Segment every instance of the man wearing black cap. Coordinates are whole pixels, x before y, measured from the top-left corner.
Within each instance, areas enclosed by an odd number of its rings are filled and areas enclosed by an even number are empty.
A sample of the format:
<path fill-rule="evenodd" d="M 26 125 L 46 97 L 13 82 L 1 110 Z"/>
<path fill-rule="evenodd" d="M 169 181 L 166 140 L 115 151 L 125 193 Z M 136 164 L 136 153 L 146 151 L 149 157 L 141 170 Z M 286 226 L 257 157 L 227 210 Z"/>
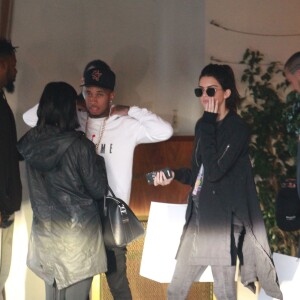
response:
<path fill-rule="evenodd" d="M 109 184 L 116 196 L 129 204 L 131 187 L 132 175 L 133 157 L 135 146 L 142 143 L 150 143 L 164 141 L 171 137 L 173 131 L 171 125 L 155 114 L 144 108 L 140 108 L 135 106 L 131 107 L 122 105 L 113 105 L 115 94 L 114 90 L 115 86 L 115 74 L 106 63 L 100 60 L 95 60 L 87 64 L 84 72 L 82 84 L 82 93 L 85 100 L 87 112 L 82 111 L 78 111 L 78 118 L 81 126 L 80 130 L 84 131 L 87 137 L 95 143 L 97 153 L 104 157 L 106 165 Z M 112 250 L 107 250 L 108 265 L 107 280 L 112 294 L 115 300 L 123 300 L 132 299 L 131 293 L 126 273 L 126 248 L 117 248 Z M 36 121 L 36 112 L 30 110 L 23 115 L 25 122 L 29 125 L 34 126 Z"/>
<path fill-rule="evenodd" d="M 172 128 L 170 124 L 166 122 L 156 115 L 145 109 L 112 104 L 115 94 L 114 90 L 115 84 L 115 74 L 106 63 L 96 60 L 88 64 L 85 70 L 83 81 L 83 93 L 86 103 L 88 113 L 78 113 L 79 119 L 82 129 L 86 132 L 86 136 L 96 144 L 97 153 L 104 156 L 108 175 L 109 184 L 117 196 L 129 204 L 130 198 L 133 158 L 134 149 L 137 144 L 144 143 L 158 142 L 168 139 L 172 134 Z M 126 274 L 126 248 L 117 248 L 112 251 L 107 251 L 108 265 L 107 280 L 111 291 L 115 299 L 132 299 Z"/>
<path fill-rule="evenodd" d="M 16 65 L 16 58 L 15 54 L 16 48 L 12 46 L 11 42 L 5 39 L 0 39 L 0 236 L 1 243 L 0 254 L 0 300 L 5 299 L 4 286 L 9 274 L 11 259 L 13 231 L 14 212 L 20 209 L 22 192 L 19 168 L 19 159 L 16 144 L 17 140 L 15 120 L 11 109 L 7 101 L 4 93 L 4 89 L 8 92 L 14 92 L 14 82 L 17 74 Z"/>

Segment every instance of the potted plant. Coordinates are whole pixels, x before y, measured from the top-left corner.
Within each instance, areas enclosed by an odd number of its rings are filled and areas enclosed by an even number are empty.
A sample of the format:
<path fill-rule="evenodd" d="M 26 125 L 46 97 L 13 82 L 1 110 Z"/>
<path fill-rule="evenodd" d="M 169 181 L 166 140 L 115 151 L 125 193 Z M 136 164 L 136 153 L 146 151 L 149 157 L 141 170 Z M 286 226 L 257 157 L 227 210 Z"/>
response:
<path fill-rule="evenodd" d="M 275 213 L 275 199 L 280 186 L 281 181 L 285 178 L 296 178 L 295 158 L 296 154 L 296 144 L 297 136 L 300 132 L 300 114 L 298 115 L 300 108 L 300 101 L 295 93 L 290 93 L 286 100 L 286 92 L 287 82 L 284 76 L 281 64 L 277 62 L 265 63 L 264 56 L 261 52 L 246 49 L 241 62 L 245 67 L 242 74 L 241 81 L 246 84 L 244 100 L 240 112 L 242 116 L 251 127 L 252 137 L 250 144 L 250 152 L 257 189 L 261 207 L 272 251 L 295 256 L 298 246 L 298 232 L 285 232 L 279 229 L 276 224 Z"/>

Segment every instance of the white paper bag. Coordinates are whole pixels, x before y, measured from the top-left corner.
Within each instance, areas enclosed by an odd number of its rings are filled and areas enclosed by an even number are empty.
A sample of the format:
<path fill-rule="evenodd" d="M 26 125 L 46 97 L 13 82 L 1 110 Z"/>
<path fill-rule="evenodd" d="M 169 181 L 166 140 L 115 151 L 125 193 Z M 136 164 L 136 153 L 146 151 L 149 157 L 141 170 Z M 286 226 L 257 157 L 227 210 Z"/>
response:
<path fill-rule="evenodd" d="M 176 262 L 175 258 L 179 244 L 182 231 L 185 221 L 185 214 L 187 206 L 186 204 L 175 204 L 152 202 L 151 203 L 149 215 L 143 251 L 140 272 L 141 276 L 163 283 L 168 283 L 171 281 L 175 267 Z M 204 282 L 213 282 L 213 279 L 210 267 L 206 269 L 199 281 Z"/>
<path fill-rule="evenodd" d="M 281 291 L 282 291 L 284 300 L 293 300 L 300 299 L 300 259 L 296 257 L 293 257 L 277 253 L 273 253 L 273 258 L 278 277 Z M 259 295 L 258 300 L 269 300 L 276 299 L 266 295 L 264 290 L 262 289 Z"/>

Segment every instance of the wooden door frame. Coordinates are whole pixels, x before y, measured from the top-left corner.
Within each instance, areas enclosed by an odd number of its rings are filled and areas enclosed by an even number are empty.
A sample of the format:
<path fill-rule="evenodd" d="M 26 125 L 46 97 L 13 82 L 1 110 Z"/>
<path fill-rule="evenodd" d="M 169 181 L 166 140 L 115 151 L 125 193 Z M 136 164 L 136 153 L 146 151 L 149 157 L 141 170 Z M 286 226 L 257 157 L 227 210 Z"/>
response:
<path fill-rule="evenodd" d="M 14 0 L 0 0 L 0 37 L 10 39 L 11 33 L 12 24 L 13 16 L 13 12 Z"/>

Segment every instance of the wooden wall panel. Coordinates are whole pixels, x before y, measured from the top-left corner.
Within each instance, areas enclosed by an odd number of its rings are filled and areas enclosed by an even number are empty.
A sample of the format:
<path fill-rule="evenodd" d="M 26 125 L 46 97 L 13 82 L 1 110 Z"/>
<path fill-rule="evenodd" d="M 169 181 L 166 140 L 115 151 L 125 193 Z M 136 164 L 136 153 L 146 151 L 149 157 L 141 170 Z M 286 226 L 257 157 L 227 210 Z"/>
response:
<path fill-rule="evenodd" d="M 193 144 L 193 136 L 175 136 L 167 141 L 156 143 L 138 145 L 135 150 L 133 168 L 133 176 L 131 196 L 130 206 L 139 217 L 148 217 L 151 201 L 174 203 L 186 203 L 187 196 L 190 189 L 190 187 L 182 184 L 174 180 L 170 185 L 155 187 L 147 183 L 145 175 L 148 172 L 161 169 L 165 167 L 169 167 L 172 169 L 183 167 L 190 167 Z"/>

